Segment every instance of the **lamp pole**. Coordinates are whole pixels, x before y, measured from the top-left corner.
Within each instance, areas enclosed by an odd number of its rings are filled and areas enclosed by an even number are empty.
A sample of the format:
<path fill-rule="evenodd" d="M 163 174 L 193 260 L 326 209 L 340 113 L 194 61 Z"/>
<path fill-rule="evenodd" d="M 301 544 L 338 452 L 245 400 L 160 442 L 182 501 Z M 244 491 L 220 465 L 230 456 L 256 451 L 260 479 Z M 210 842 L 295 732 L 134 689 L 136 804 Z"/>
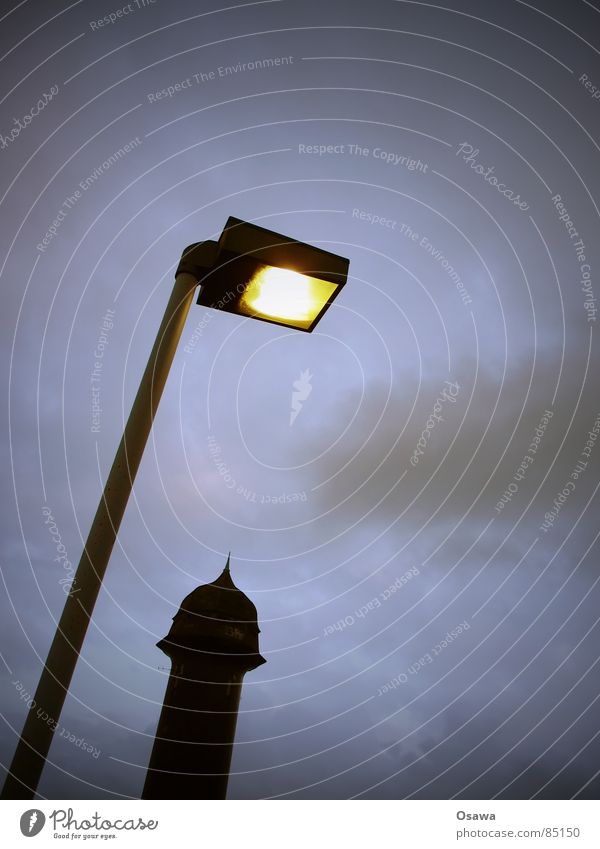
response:
<path fill-rule="evenodd" d="M 196 274 L 185 272 L 176 275 L 174 286 L 109 474 L 69 593 L 34 696 L 34 705 L 29 711 L 1 795 L 2 799 L 28 799 L 34 797 L 95 604 L 166 381 L 198 282 Z"/>

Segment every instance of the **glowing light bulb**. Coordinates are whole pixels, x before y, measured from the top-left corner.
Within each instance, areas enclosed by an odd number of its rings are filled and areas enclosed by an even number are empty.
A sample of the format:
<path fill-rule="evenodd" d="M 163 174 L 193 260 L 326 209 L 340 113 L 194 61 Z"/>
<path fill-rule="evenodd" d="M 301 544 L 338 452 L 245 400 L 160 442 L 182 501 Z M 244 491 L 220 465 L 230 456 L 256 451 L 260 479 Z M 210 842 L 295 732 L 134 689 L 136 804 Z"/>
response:
<path fill-rule="evenodd" d="M 312 277 L 287 269 L 270 266 L 263 266 L 254 273 L 240 299 L 240 310 L 249 315 L 262 316 L 274 321 L 281 320 L 282 323 L 291 323 L 295 326 L 308 329 L 337 288 L 337 284 Z"/>

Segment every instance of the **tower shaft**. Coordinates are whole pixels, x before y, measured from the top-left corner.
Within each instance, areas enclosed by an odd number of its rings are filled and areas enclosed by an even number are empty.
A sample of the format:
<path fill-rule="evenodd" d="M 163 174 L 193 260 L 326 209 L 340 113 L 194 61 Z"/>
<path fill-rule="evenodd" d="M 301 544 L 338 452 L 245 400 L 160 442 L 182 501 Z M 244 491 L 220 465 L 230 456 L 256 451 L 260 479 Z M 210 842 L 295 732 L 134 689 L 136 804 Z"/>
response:
<path fill-rule="evenodd" d="M 243 679 L 246 670 L 237 663 L 211 659 L 208 655 L 201 660 L 190 652 L 188 656 L 174 660 L 159 721 L 142 797 L 148 799 L 225 799 Z"/>

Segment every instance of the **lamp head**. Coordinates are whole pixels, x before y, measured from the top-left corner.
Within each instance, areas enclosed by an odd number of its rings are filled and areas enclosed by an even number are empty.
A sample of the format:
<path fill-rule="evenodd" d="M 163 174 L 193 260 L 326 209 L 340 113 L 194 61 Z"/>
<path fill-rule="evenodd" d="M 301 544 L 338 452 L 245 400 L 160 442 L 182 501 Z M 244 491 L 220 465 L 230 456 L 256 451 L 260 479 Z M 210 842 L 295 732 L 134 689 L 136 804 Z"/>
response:
<path fill-rule="evenodd" d="M 312 331 L 346 282 L 349 264 L 347 259 L 230 216 L 218 242 L 202 243 L 185 250 L 178 272 L 192 269 L 194 251 L 203 251 L 203 258 L 196 270 L 201 286 L 198 304 L 308 332 Z"/>

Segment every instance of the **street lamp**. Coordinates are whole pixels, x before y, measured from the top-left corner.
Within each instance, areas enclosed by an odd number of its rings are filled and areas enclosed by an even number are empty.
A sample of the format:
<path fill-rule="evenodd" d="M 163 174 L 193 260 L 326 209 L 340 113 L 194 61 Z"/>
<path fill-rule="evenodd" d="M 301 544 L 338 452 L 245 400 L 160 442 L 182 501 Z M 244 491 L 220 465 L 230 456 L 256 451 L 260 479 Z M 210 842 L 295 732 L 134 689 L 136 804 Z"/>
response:
<path fill-rule="evenodd" d="M 218 241 L 199 242 L 185 249 L 176 272 L 175 282 L 98 507 L 51 646 L 1 794 L 4 799 L 30 798 L 34 796 L 84 639 L 117 534 L 194 294 L 199 282 L 201 287 L 198 304 L 300 330 L 311 332 L 346 282 L 349 264 L 347 259 L 230 216 Z"/>

